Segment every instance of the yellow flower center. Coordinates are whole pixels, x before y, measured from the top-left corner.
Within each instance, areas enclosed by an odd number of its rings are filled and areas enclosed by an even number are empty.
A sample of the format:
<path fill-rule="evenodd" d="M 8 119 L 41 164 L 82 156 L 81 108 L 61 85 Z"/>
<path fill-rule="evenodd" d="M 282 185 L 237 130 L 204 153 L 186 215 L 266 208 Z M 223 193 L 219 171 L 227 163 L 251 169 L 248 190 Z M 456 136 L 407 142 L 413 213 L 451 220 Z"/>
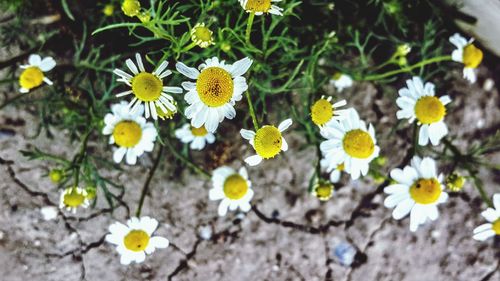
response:
<path fill-rule="evenodd" d="M 19 80 L 21 87 L 29 90 L 36 87 L 40 86 L 43 82 L 44 75 L 42 71 L 38 67 L 34 66 L 33 66 L 26 68 L 21 74 Z"/>
<path fill-rule="evenodd" d="M 166 107 L 167 112 L 164 112 L 160 107 L 156 106 L 155 105 L 158 117 L 162 119 L 162 120 L 169 119 L 173 118 L 173 117 L 177 112 L 177 110 L 172 111 L 167 108 Z M 176 105 L 175 102 L 174 105 Z"/>
<path fill-rule="evenodd" d="M 212 41 L 212 32 L 207 27 L 203 26 L 199 26 L 194 29 L 194 33 L 193 34 L 194 38 L 203 42 L 207 42 L 208 43 Z"/>
<path fill-rule="evenodd" d="M 207 135 L 208 132 L 207 131 L 205 127 L 206 126 L 201 126 L 200 128 L 196 128 L 191 126 L 191 131 L 194 136 L 201 137 Z"/>
<path fill-rule="evenodd" d="M 497 219 L 494 223 L 493 221 L 492 229 L 495 233 L 496 235 L 500 235 L 500 219 Z"/>
<path fill-rule="evenodd" d="M 139 1 L 137 0 L 124 0 L 121 7 L 124 14 L 130 17 L 133 17 L 138 15 L 140 11 L 141 6 Z"/>
<path fill-rule="evenodd" d="M 259 129 L 256 133 L 254 140 L 254 147 L 258 155 L 265 159 L 273 158 L 275 156 L 281 151 L 282 143 L 282 136 L 280 131 L 276 127 L 267 125 Z"/>
<path fill-rule="evenodd" d="M 342 164 L 337 165 L 337 170 L 342 171 L 346 170 L 345 169 L 344 163 L 340 163 Z"/>
<path fill-rule="evenodd" d="M 414 108 L 416 116 L 419 122 L 423 124 L 431 124 L 442 120 L 446 114 L 446 109 L 442 102 L 436 97 L 432 96 L 424 96 L 419 99 L 416 103 Z"/>
<path fill-rule="evenodd" d="M 373 154 L 375 147 L 374 143 L 370 135 L 366 132 L 360 129 L 356 129 L 350 131 L 346 133 L 343 139 L 343 147 L 345 152 L 352 157 L 364 159 L 369 157 Z"/>
<path fill-rule="evenodd" d="M 441 186 L 437 179 L 432 178 L 430 179 L 419 179 L 411 186 L 409 191 L 411 196 L 416 203 L 423 204 L 430 204 L 436 202 L 440 196 L 442 191 Z"/>
<path fill-rule="evenodd" d="M 325 201 L 331 198 L 333 194 L 334 187 L 333 184 L 324 182 L 326 183 L 320 183 L 316 186 L 315 191 L 315 195 L 319 200 L 324 201 Z"/>
<path fill-rule="evenodd" d="M 124 242 L 125 248 L 126 248 L 131 251 L 137 252 L 144 251 L 148 245 L 149 243 L 150 238 L 148 234 L 144 231 L 142 230 L 131 230 L 124 238 Z"/>
<path fill-rule="evenodd" d="M 54 183 L 58 183 L 63 179 L 64 175 L 63 171 L 59 169 L 54 169 L 49 172 L 49 176 L 50 180 Z"/>
<path fill-rule="evenodd" d="M 156 76 L 150 73 L 146 72 L 142 72 L 133 77 L 131 82 L 132 86 L 132 90 L 134 94 L 139 100 L 147 102 L 154 101 L 158 100 L 162 92 L 163 84 L 161 80 Z"/>
<path fill-rule="evenodd" d="M 138 144 L 141 138 L 142 134 L 142 130 L 139 124 L 133 121 L 120 121 L 115 127 L 113 132 L 113 136 L 115 141 L 118 146 L 130 148 Z"/>
<path fill-rule="evenodd" d="M 311 108 L 311 115 L 313 123 L 319 126 L 323 125 L 330 121 L 333 116 L 334 112 L 332 105 L 328 100 L 322 98 L 315 102 Z"/>
<path fill-rule="evenodd" d="M 342 77 L 342 73 L 340 72 L 336 72 L 332 77 L 332 79 L 336 81 L 340 79 Z"/>
<path fill-rule="evenodd" d="M 113 4 L 107 4 L 103 9 L 103 13 L 104 15 L 110 17 L 108 16 L 112 16 L 114 12 L 114 8 Z"/>
<path fill-rule="evenodd" d="M 196 87 L 198 94 L 200 98 L 203 103 L 210 107 L 216 107 L 221 106 L 229 102 L 233 94 L 234 84 L 230 73 L 222 68 L 218 67 L 208 67 L 203 70 L 200 74 L 198 78 L 196 83 Z"/>
<path fill-rule="evenodd" d="M 483 52 L 472 44 L 469 44 L 463 48 L 463 63 L 466 67 L 473 68 L 477 68 L 482 61 L 483 57 Z"/>
<path fill-rule="evenodd" d="M 75 188 L 71 190 L 71 192 L 65 194 L 63 198 L 63 204 L 68 207 L 75 208 L 83 204 L 85 198 L 84 194 L 80 192 Z"/>
<path fill-rule="evenodd" d="M 246 194 L 248 190 L 248 186 L 247 182 L 241 175 L 237 174 L 233 174 L 226 179 L 224 183 L 223 190 L 226 197 L 232 200 L 236 200 L 240 199 Z"/>
<path fill-rule="evenodd" d="M 271 0 L 248 0 L 246 5 L 245 10 L 252 12 L 258 12 L 267 13 L 271 8 Z"/>

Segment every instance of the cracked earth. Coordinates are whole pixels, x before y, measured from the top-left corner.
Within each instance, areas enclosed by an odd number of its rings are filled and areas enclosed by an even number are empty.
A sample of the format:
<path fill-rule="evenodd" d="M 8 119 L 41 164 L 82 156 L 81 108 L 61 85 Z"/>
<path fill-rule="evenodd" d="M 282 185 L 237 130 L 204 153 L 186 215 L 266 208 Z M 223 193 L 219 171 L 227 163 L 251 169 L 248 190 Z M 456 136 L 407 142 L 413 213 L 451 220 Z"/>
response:
<path fill-rule="evenodd" d="M 142 214 L 156 218 L 161 223 L 156 233 L 169 239 L 172 246 L 157 251 L 141 265 L 122 266 L 113 247 L 104 241 L 108 225 L 117 220 L 124 221 L 136 207 L 141 188 L 152 166 L 156 151 L 144 156 L 136 167 L 124 166 L 124 171 L 104 172 L 104 175 L 125 186 L 124 193 L 116 195 L 121 202 L 112 213 L 104 200 L 98 200 L 96 206 L 79 212 L 75 215 L 59 211 L 56 219 L 45 221 L 39 209 L 46 206 L 57 206 L 59 194 L 56 188 L 45 176 L 51 167 L 49 161 L 29 161 L 18 152 L 35 147 L 51 153 L 72 157 L 78 151 L 78 145 L 69 143 L 68 132 L 53 130 L 54 139 L 47 139 L 44 134 L 34 140 L 38 122 L 33 108 L 26 104 L 22 107 L 9 106 L 0 112 L 0 268 L 1 280 L 211 280 L 444 280 L 500 280 L 498 239 L 482 243 L 472 240 L 472 229 L 483 222 L 479 214 L 485 207 L 473 186 L 468 184 L 462 194 L 452 196 L 446 204 L 441 205 L 439 219 L 422 227 L 415 233 L 409 232 L 409 218 L 397 222 L 391 218 L 391 211 L 383 207 L 383 188 L 388 182 L 377 183 L 370 180 L 350 181 L 345 177 L 332 199 L 323 204 L 306 192 L 316 153 L 298 133 L 288 133 L 290 150 L 279 157 L 248 170 L 256 193 L 251 211 L 246 214 L 231 213 L 223 218 L 217 217 L 217 203 L 208 201 L 209 181 L 187 169 L 180 171 L 172 156 L 162 161 L 150 184 L 151 192 L 146 198 Z M 448 94 L 455 100 L 446 119 L 452 133 L 456 135 L 455 143 L 462 149 L 469 143 L 490 134 L 500 127 L 499 91 L 482 89 L 483 79 L 476 85 L 470 86 L 458 78 Z M 362 117 L 375 125 L 382 151 L 388 158 L 385 172 L 408 163 L 406 136 L 412 133 L 410 129 L 398 130 L 399 140 L 386 139 L 388 128 L 394 127 L 396 107 L 388 95 L 382 97 L 383 90 L 366 83 L 361 83 L 341 94 L 342 98 L 348 98 L 352 106 L 362 109 Z M 229 138 L 218 141 L 231 148 L 225 163 L 236 168 L 243 164 L 241 159 L 249 153 L 247 143 Z M 335 246 L 346 241 L 358 251 L 351 266 L 343 266 L 334 254 Z M 489 195 L 498 192 L 500 177 L 487 170 L 480 170 Z M 89 148 L 111 157 L 106 145 L 96 138 Z M 193 153 L 194 160 L 210 170 L 206 152 Z M 237 125 L 228 123 L 225 128 L 228 136 L 237 136 Z M 500 153 L 492 155 L 489 160 L 500 164 Z M 8 97 L 16 94 L 11 88 L 3 91 Z M 491 75 L 486 68 L 480 70 L 484 77 Z"/>

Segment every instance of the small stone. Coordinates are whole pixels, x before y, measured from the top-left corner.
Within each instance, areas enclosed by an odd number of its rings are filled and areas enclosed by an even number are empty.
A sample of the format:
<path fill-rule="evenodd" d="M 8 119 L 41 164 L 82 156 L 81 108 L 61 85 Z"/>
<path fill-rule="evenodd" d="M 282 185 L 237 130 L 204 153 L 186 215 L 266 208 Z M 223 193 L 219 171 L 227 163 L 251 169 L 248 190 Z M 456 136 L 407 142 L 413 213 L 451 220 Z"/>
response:
<path fill-rule="evenodd" d="M 356 255 L 357 251 L 352 245 L 346 242 L 340 242 L 334 249 L 334 255 L 337 261 L 343 266 L 348 267 L 353 263 L 355 255 Z"/>
<path fill-rule="evenodd" d="M 56 207 L 52 206 L 47 206 L 40 208 L 40 213 L 41 213 L 43 218 L 45 221 L 49 221 L 54 219 L 57 217 L 58 211 Z"/>
<path fill-rule="evenodd" d="M 200 226 L 198 230 L 198 233 L 201 239 L 205 240 L 209 240 L 211 239 L 213 234 L 212 227 L 208 225 L 202 225 L 204 226 Z"/>

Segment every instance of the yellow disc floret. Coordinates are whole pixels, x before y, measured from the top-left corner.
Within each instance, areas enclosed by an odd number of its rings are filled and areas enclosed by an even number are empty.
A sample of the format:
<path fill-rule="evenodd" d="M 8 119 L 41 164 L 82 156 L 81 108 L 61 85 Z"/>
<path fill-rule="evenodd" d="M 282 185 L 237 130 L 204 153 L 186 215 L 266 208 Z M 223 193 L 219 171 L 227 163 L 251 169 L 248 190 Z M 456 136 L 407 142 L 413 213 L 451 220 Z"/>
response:
<path fill-rule="evenodd" d="M 147 247 L 149 243 L 150 237 L 145 231 L 141 230 L 131 230 L 124 238 L 124 242 L 125 248 L 126 248 L 131 251 L 137 252 L 144 251 Z"/>
<path fill-rule="evenodd" d="M 213 32 L 203 24 L 198 24 L 192 29 L 191 33 L 191 37 L 192 41 L 196 43 L 199 47 L 204 48 L 208 47 L 209 45 L 213 44 L 213 40 L 212 36 Z"/>
<path fill-rule="evenodd" d="M 166 111 L 165 113 L 159 106 L 155 106 L 158 117 L 163 120 L 168 119 L 172 119 L 173 117 L 177 112 L 177 110 L 175 110 L 173 111 L 165 107 Z M 174 100 L 173 104 L 176 108 L 176 104 Z"/>
<path fill-rule="evenodd" d="M 423 204 L 430 204 L 436 202 L 440 196 L 442 191 L 441 185 L 436 178 L 432 178 L 430 179 L 419 179 L 411 186 L 409 191 L 412 198 L 416 203 Z"/>
<path fill-rule="evenodd" d="M 246 194 L 248 190 L 248 186 L 247 182 L 241 175 L 237 174 L 233 174 L 228 177 L 227 178 L 224 183 L 223 190 L 226 197 L 232 200 L 236 200 L 240 199 Z"/>
<path fill-rule="evenodd" d="M 343 147 L 345 152 L 351 157 L 364 159 L 369 157 L 373 154 L 375 147 L 374 141 L 368 133 L 360 129 L 356 129 L 350 131 L 346 133 L 343 139 Z"/>
<path fill-rule="evenodd" d="M 21 74 L 19 80 L 19 82 L 22 88 L 29 90 L 36 87 L 40 86 L 43 82 L 44 75 L 42 71 L 38 67 L 34 66 L 33 66 L 26 68 Z"/>
<path fill-rule="evenodd" d="M 345 170 L 345 166 L 344 163 L 340 163 L 342 164 L 337 165 L 337 170 L 340 171 L 344 171 Z"/>
<path fill-rule="evenodd" d="M 124 0 L 121 7 L 124 14 L 130 17 L 134 17 L 138 15 L 140 11 L 141 5 L 139 1 L 137 0 Z"/>
<path fill-rule="evenodd" d="M 106 4 L 103 9 L 103 11 L 102 9 L 104 15 L 110 17 L 108 16 L 112 16 L 114 12 L 114 5 L 112 4 Z"/>
<path fill-rule="evenodd" d="M 431 124 L 442 120 L 446 114 L 446 109 L 442 102 L 436 97 L 432 96 L 423 96 L 416 102 L 414 110 L 415 110 L 415 114 L 419 122 L 423 124 Z"/>
<path fill-rule="evenodd" d="M 208 67 L 203 70 L 200 74 L 197 80 L 196 85 L 196 89 L 201 100 L 205 104 L 210 107 L 217 107 L 221 106 L 225 104 L 231 100 L 233 94 L 234 84 L 230 73 L 222 68 L 218 67 Z"/>
<path fill-rule="evenodd" d="M 132 88 L 133 93 L 139 100 L 147 102 L 154 101 L 158 100 L 162 92 L 163 84 L 161 80 L 156 76 L 150 73 L 146 72 L 142 72 L 134 76 L 131 82 Z"/>
<path fill-rule="evenodd" d="M 500 235 L 500 219 L 498 219 L 494 221 L 492 225 L 492 229 L 495 233 L 496 235 Z"/>
<path fill-rule="evenodd" d="M 194 136 L 199 137 L 203 137 L 203 136 L 207 135 L 208 131 L 206 130 L 205 126 L 201 126 L 200 128 L 196 128 L 191 126 L 191 131 L 193 135 Z"/>
<path fill-rule="evenodd" d="M 86 198 L 85 193 L 78 190 L 78 188 L 71 188 L 71 190 L 67 190 L 64 195 L 63 198 L 63 203 L 66 207 L 75 208 L 81 206 L 84 202 Z"/>
<path fill-rule="evenodd" d="M 315 102 L 311 108 L 311 115 L 313 123 L 319 126 L 323 125 L 330 121 L 333 116 L 334 112 L 332 105 L 328 100 L 322 98 Z"/>
<path fill-rule="evenodd" d="M 320 200 L 323 201 L 325 201 L 331 198 L 333 194 L 334 189 L 334 185 L 328 182 L 321 182 L 323 183 L 319 183 L 315 186 L 313 194 Z"/>
<path fill-rule="evenodd" d="M 254 147 L 258 155 L 265 159 L 273 158 L 275 156 L 281 151 L 282 143 L 282 136 L 280 131 L 276 127 L 267 125 L 259 129 L 256 133 L 254 140 Z"/>
<path fill-rule="evenodd" d="M 250 12 L 259 13 L 268 13 L 271 8 L 271 0 L 248 0 L 245 7 L 245 10 Z"/>
<path fill-rule="evenodd" d="M 119 146 L 128 148 L 133 147 L 138 144 L 141 138 L 142 134 L 142 130 L 139 124 L 133 121 L 127 121 L 122 121 L 117 124 L 116 125 L 113 132 L 113 136 L 116 143 Z"/>
<path fill-rule="evenodd" d="M 465 67 L 472 68 L 477 68 L 482 61 L 483 57 L 483 52 L 472 44 L 469 44 L 463 48 L 463 62 L 465 66 Z"/>

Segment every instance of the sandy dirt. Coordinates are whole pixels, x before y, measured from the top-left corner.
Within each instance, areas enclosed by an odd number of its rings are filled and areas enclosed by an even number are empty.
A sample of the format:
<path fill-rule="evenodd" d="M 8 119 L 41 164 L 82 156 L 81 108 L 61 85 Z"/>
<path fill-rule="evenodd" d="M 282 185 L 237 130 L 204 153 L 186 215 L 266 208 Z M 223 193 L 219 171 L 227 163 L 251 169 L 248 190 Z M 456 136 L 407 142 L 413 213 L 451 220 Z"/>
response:
<path fill-rule="evenodd" d="M 71 157 L 78 150 L 78 145 L 69 143 L 68 132 L 52 130 L 55 139 L 47 139 L 43 134 L 34 140 L 38 121 L 30 105 L 20 107 L 9 106 L 0 111 L 0 279 L 8 281 L 29 280 L 71 281 L 76 280 L 320 280 L 402 280 L 406 281 L 429 280 L 500 280 L 498 239 L 480 243 L 471 238 L 474 227 L 484 222 L 478 213 L 485 208 L 473 186 L 469 183 L 462 194 L 452 196 L 446 204 L 440 206 L 440 218 L 435 222 L 426 224 L 415 233 L 409 232 L 409 218 L 397 222 L 391 218 L 391 212 L 382 205 L 384 197 L 380 184 L 367 179 L 351 182 L 346 176 L 332 199 L 323 204 L 307 193 L 308 182 L 313 171 L 311 165 L 315 160 L 315 148 L 305 146 L 305 140 L 300 134 L 292 132 L 286 135 L 290 150 L 279 157 L 248 170 L 255 190 L 254 209 L 247 214 L 231 213 L 222 219 L 217 216 L 217 203 L 208 200 L 209 181 L 185 168 L 180 174 L 172 156 L 162 162 L 151 183 L 151 190 L 142 213 L 158 219 L 161 224 L 156 233 L 168 238 L 172 244 L 166 249 L 157 251 L 141 265 L 122 266 L 113 246 L 103 241 L 108 225 L 117 220 L 124 221 L 127 217 L 127 207 L 118 207 L 111 215 L 104 200 L 99 199 L 96 208 L 82 211 L 75 216 L 61 211 L 55 220 L 44 221 L 39 208 L 58 204 L 59 193 L 54 185 L 44 176 L 52 166 L 49 161 L 29 161 L 20 154 L 19 150 L 37 147 L 42 150 Z M 500 126 L 500 97 L 497 89 L 486 91 L 482 89 L 484 78 L 476 85 L 469 86 L 456 70 L 457 81 L 448 94 L 454 99 L 446 120 L 460 147 L 490 134 Z M 397 131 L 402 137 L 395 141 L 386 137 L 388 131 L 395 123 L 396 103 L 371 84 L 359 83 L 341 94 L 351 105 L 363 110 L 361 116 L 375 125 L 382 151 L 388 158 L 385 172 L 402 163 L 408 146 L 403 137 L 411 134 L 411 128 Z M 141 188 L 151 167 L 155 152 L 145 155 L 136 167 L 123 166 L 124 172 L 103 172 L 126 187 L 124 199 L 131 211 L 135 211 Z M 229 165 L 238 168 L 243 164 L 241 159 L 251 153 L 250 147 L 236 135 L 237 141 L 233 141 Z M 352 266 L 342 266 L 334 252 L 335 247 L 346 241 L 356 248 L 357 252 Z M 500 177 L 485 170 L 480 172 L 489 193 L 498 192 Z M 101 151 L 111 159 L 111 154 L 106 146 L 93 141 L 90 146 Z M 192 154 L 203 164 L 207 152 Z M 500 164 L 500 154 L 495 154 L 489 159 Z M 225 124 L 227 130 L 236 134 L 234 125 Z M 3 90 L 10 98 L 18 93 L 8 90 Z M 481 69 L 482 78 L 490 76 L 486 69 Z"/>

